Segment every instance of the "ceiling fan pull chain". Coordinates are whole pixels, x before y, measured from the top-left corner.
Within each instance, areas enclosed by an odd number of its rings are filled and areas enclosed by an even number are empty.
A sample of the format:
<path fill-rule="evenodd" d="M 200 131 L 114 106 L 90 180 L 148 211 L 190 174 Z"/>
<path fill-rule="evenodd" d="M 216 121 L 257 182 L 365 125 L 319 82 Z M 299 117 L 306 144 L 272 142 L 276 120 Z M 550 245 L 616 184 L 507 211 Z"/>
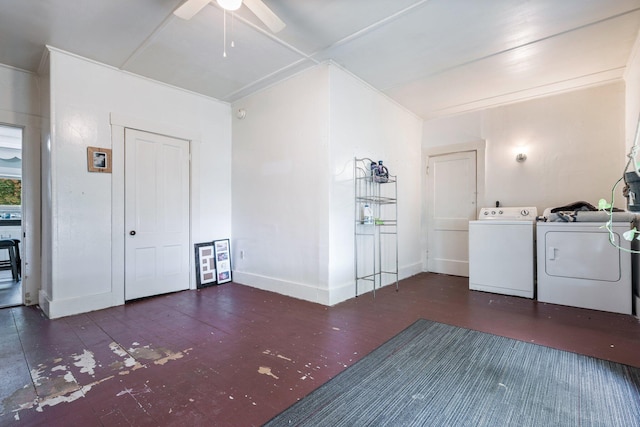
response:
<path fill-rule="evenodd" d="M 231 45 L 230 43 L 231 48 L 234 48 L 235 47 L 234 38 L 235 18 L 235 12 L 231 12 L 231 33 L 230 31 L 231 37 Z"/>
<path fill-rule="evenodd" d="M 223 10 L 223 57 L 227 58 L 226 45 L 226 18 L 227 14 L 226 10 Z"/>

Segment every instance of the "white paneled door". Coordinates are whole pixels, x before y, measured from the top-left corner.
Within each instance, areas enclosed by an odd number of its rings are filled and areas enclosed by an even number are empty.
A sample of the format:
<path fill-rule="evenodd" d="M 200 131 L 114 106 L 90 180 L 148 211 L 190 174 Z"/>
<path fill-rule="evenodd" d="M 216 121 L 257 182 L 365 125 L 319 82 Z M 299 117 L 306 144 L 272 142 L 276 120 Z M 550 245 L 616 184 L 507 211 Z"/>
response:
<path fill-rule="evenodd" d="M 427 200 L 428 208 L 427 221 L 428 237 L 427 270 L 432 272 L 462 276 L 468 276 L 468 237 L 469 221 L 476 218 L 476 151 L 469 151 L 429 157 L 428 166 L 428 189 Z"/>
<path fill-rule="evenodd" d="M 189 141 L 130 129 L 126 129 L 125 136 L 125 299 L 128 300 L 187 289 L 189 285 L 189 178 Z"/>

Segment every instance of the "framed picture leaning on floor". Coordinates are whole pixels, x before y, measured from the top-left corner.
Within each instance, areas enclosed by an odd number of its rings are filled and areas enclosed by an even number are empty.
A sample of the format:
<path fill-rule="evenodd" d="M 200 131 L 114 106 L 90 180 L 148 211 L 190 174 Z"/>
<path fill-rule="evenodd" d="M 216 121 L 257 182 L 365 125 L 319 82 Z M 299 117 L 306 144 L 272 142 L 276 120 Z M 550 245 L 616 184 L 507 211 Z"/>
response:
<path fill-rule="evenodd" d="M 229 282 L 232 280 L 231 266 L 230 243 L 229 239 L 223 239 L 214 241 L 215 260 L 218 284 Z"/>
<path fill-rule="evenodd" d="M 213 242 L 207 242 L 205 243 L 199 243 L 194 245 L 195 249 L 196 279 L 197 288 L 201 288 L 215 284 L 217 279 L 216 274 L 216 264 L 214 246 Z"/>

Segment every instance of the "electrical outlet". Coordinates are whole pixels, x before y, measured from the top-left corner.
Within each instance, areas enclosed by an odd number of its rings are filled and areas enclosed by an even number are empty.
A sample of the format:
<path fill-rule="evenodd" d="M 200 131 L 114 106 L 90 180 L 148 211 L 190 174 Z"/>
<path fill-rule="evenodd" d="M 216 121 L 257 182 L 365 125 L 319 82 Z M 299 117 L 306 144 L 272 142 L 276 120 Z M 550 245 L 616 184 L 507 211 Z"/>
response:
<path fill-rule="evenodd" d="M 240 259 L 244 259 L 245 255 L 244 250 L 241 250 L 240 253 Z"/>

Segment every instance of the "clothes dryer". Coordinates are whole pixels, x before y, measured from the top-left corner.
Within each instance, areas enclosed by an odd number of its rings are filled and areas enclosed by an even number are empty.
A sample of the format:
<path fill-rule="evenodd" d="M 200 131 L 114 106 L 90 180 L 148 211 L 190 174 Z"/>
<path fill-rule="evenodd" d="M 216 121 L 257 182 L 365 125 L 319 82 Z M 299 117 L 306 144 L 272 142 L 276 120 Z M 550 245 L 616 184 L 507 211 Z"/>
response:
<path fill-rule="evenodd" d="M 623 238 L 623 233 L 630 229 L 630 223 L 613 223 L 611 233 L 603 227 L 603 223 L 593 222 L 538 222 L 537 230 L 537 300 L 544 302 L 628 314 L 632 313 L 632 281 L 631 254 L 625 251 L 630 249 L 630 243 Z M 618 249 L 610 243 L 610 238 L 622 248 Z"/>

